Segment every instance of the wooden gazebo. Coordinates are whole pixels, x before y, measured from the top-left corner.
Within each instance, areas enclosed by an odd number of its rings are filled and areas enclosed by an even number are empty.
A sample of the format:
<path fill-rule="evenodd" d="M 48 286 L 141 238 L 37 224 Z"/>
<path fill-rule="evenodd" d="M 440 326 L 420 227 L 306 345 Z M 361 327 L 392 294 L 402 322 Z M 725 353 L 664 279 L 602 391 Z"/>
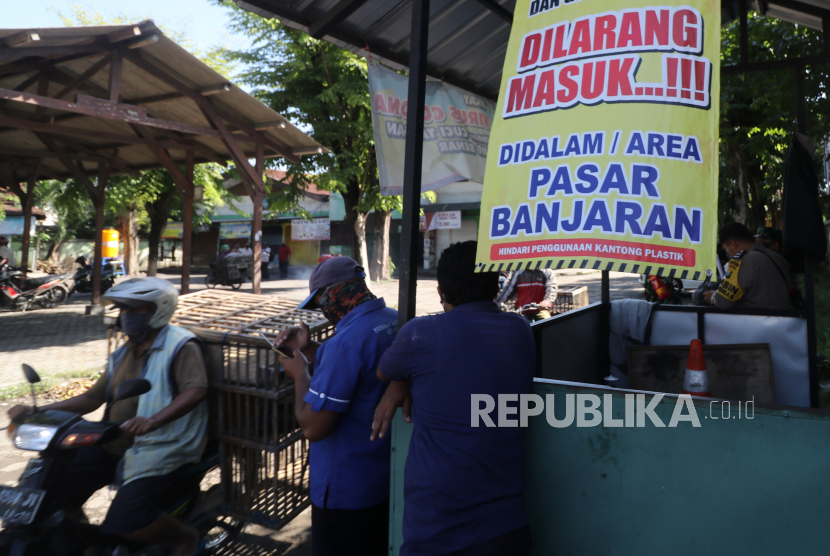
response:
<path fill-rule="evenodd" d="M 182 294 L 189 289 L 194 163 L 233 161 L 253 202 L 254 293 L 260 293 L 260 261 L 264 158 L 277 156 L 296 162 L 301 155 L 326 152 L 324 148 L 273 110 L 235 86 L 171 40 L 149 20 L 134 25 L 0 30 L 0 183 L 19 195 L 25 214 L 30 215 L 35 184 L 40 179 L 76 179 L 86 187 L 96 209 L 95 261 L 101 260 L 104 199 L 109 175 L 136 174 L 141 170 L 163 167 L 171 174 L 184 203 Z M 100 280 L 100 264 L 95 264 L 93 303 L 97 303 Z M 22 267 L 27 266 L 29 237 L 25 228 Z"/>

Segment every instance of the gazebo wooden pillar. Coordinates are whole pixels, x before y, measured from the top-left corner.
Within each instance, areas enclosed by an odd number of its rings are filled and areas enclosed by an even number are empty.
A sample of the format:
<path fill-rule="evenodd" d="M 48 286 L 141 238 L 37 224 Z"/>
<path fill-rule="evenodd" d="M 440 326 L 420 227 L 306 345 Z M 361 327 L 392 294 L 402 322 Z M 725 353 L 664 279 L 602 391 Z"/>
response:
<path fill-rule="evenodd" d="M 27 276 L 29 265 L 29 252 L 31 229 L 31 223 L 33 203 L 33 195 L 41 162 L 42 161 L 38 160 L 33 171 L 29 172 L 27 180 L 27 186 L 25 191 L 21 188 L 20 184 L 13 179 L 7 182 L 7 185 L 20 201 L 23 213 L 23 218 L 24 222 L 23 229 L 22 251 L 20 265 L 19 265 L 22 270 L 24 283 Z M 37 258 L 37 253 L 35 253 L 35 262 Z"/>

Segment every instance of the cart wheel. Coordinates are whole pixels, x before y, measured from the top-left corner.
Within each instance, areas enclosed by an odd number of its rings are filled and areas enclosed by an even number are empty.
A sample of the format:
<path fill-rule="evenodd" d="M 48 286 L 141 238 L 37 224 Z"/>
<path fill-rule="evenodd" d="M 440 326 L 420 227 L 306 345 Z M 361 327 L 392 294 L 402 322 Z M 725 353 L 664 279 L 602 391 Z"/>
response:
<path fill-rule="evenodd" d="M 234 282 L 230 284 L 233 290 L 238 290 L 241 288 L 242 284 L 242 282 Z"/>
<path fill-rule="evenodd" d="M 213 279 L 212 273 L 209 272 L 206 276 L 205 279 L 205 284 L 207 288 L 211 288 L 211 289 L 216 287 L 216 283 Z"/>

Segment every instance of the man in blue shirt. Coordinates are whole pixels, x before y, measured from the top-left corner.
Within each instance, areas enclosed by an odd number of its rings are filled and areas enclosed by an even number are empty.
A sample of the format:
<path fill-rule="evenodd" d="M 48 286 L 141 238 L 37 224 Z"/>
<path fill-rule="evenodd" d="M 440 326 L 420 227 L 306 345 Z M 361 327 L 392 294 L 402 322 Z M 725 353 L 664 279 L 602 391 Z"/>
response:
<path fill-rule="evenodd" d="M 284 370 L 295 382 L 295 415 L 306 437 L 311 441 L 310 470 L 312 513 L 312 546 L 314 556 L 385 556 L 388 552 L 388 507 L 390 472 L 390 442 L 372 443 L 369 437 L 374 411 L 386 388 L 375 374 L 381 357 L 393 342 L 397 329 L 397 311 L 386 307 L 384 300 L 375 297 L 366 287 L 364 269 L 349 257 L 335 257 L 318 264 L 310 279 L 310 295 L 299 308 L 320 308 L 327 319 L 336 325 L 336 334 L 323 344 L 311 341 L 307 325 L 285 331 L 277 338 L 276 345 L 286 345 L 294 349 L 293 358 L 280 358 Z M 314 378 L 308 374 L 308 361 L 315 362 Z"/>
<path fill-rule="evenodd" d="M 437 267 L 438 291 L 445 313 L 413 319 L 401 329 L 391 348 L 382 356 L 378 376 L 393 381 L 377 410 L 372 437 L 383 438 L 396 408 L 403 404 L 406 417 L 410 386 L 413 407 L 414 428 L 405 470 L 404 520 L 402 556 L 435 556 L 449 554 L 460 556 L 527 556 L 530 540 L 523 496 L 524 484 L 523 429 L 514 428 L 471 427 L 471 395 L 486 394 L 497 400 L 499 394 L 530 394 L 535 365 L 535 347 L 528 322 L 519 315 L 501 312 L 493 301 L 498 291 L 497 273 L 474 273 L 476 241 L 452 244 L 442 254 Z"/>

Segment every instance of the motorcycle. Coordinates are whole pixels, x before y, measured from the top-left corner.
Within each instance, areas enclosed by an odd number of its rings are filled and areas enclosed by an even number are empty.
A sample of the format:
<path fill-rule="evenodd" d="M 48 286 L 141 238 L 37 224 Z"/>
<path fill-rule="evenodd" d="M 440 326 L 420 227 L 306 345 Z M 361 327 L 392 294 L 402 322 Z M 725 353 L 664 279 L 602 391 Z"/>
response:
<path fill-rule="evenodd" d="M 713 275 L 712 270 L 708 269 L 705 272 L 705 279 L 697 289 L 692 293 L 693 304 L 697 306 L 704 306 L 708 304 L 705 301 L 705 292 L 710 291 L 717 291 L 720 283 L 713 283 L 711 282 Z"/>
<path fill-rule="evenodd" d="M 223 272 L 219 269 L 220 261 L 213 261 L 209 263 L 210 269 L 205 278 L 205 284 L 207 288 L 213 289 L 218 285 L 229 286 L 235 290 L 239 290 L 246 279 L 240 274 L 239 278 L 233 279 L 229 278 L 227 270 Z"/>
<path fill-rule="evenodd" d="M 7 264 L 8 259 L 1 259 L 0 264 L 0 306 L 15 311 L 25 311 L 35 306 L 46 308 L 54 307 L 65 302 L 68 298 L 71 287 L 68 274 L 51 275 L 44 277 L 26 279 L 24 290 L 21 286 L 22 272 Z"/>
<path fill-rule="evenodd" d="M 647 301 L 659 304 L 673 304 L 682 305 L 681 293 L 683 289 L 683 284 L 681 280 L 676 278 L 660 277 L 653 275 L 643 275 L 644 296 Z"/>
<path fill-rule="evenodd" d="M 17 449 L 39 451 L 38 456 L 30 460 L 20 477 L 16 487 L 0 485 L 0 515 L 4 528 L 0 534 L 0 556 L 48 555 L 53 556 L 151 556 L 167 554 L 167 548 L 101 535 L 98 526 L 89 524 L 82 513 L 61 507 L 57 491 L 67 464 L 79 448 L 102 445 L 121 436 L 120 424 L 107 421 L 108 409 L 100 422 L 87 421 L 77 414 L 58 410 L 38 409 L 34 403 L 34 411 L 15 417 L 7 431 Z M 163 498 L 161 506 L 170 514 L 199 531 L 203 554 L 210 554 L 228 545 L 243 528 L 237 520 L 219 518 L 218 511 L 223 502 L 220 484 L 201 491 L 200 484 L 207 473 L 219 466 L 219 456 L 215 449 L 206 450 L 201 462 L 186 466 L 180 477 Z M 139 396 L 152 388 L 146 379 L 130 379 L 120 384 L 111 403 Z M 33 401 L 37 402 L 33 385 L 41 380 L 33 368 L 24 364 L 23 370 L 27 380 L 31 385 Z"/>
<path fill-rule="evenodd" d="M 75 292 L 84 293 L 92 293 L 92 281 L 93 267 L 87 263 L 87 257 L 83 256 L 79 256 L 75 261 L 79 266 L 73 277 L 74 285 L 68 294 L 70 295 Z M 116 276 L 125 275 L 120 266 L 123 262 L 105 259 L 102 266 L 101 277 L 100 293 L 104 293 L 113 286 Z"/>

